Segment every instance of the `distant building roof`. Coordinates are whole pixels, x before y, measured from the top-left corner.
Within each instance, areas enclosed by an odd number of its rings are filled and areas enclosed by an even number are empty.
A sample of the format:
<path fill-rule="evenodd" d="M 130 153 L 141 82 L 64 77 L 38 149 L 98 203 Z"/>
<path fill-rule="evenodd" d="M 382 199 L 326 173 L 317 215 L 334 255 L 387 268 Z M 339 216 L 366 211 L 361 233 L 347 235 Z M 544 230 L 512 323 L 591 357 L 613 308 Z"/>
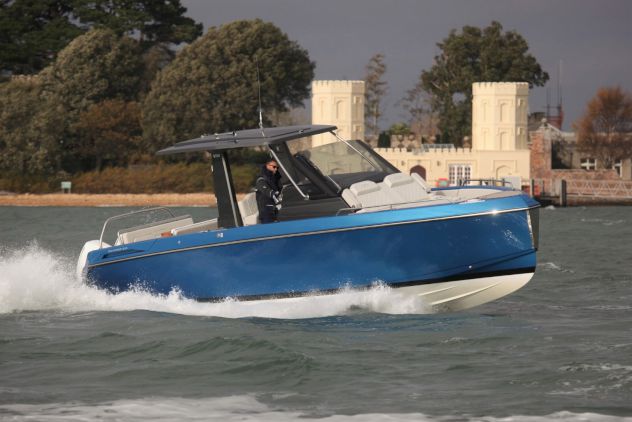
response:
<path fill-rule="evenodd" d="M 529 126 L 529 132 L 535 132 L 543 130 L 548 133 L 550 137 L 563 140 L 569 142 L 576 142 L 576 136 L 575 132 L 571 132 L 563 131 L 558 128 L 552 124 L 546 121 L 546 119 L 542 119 L 539 125 L 531 124 Z"/>

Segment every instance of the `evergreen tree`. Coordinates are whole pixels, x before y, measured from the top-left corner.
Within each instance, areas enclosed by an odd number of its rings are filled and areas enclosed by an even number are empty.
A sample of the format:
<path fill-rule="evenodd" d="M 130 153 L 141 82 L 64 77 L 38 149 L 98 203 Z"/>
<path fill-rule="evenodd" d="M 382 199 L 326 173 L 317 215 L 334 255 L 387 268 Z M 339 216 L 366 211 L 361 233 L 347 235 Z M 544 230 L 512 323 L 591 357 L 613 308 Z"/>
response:
<path fill-rule="evenodd" d="M 42 100 L 42 85 L 40 79 L 36 77 L 25 77 L 12 80 L 0 86 L 0 170 L 5 175 L 20 177 L 31 174 L 39 175 L 54 174 L 60 167 L 60 152 L 63 128 L 63 114 L 55 107 Z"/>
<path fill-rule="evenodd" d="M 119 37 L 109 30 L 92 30 L 72 41 L 59 55 L 56 61 L 37 75 L 15 78 L 0 87 L 0 167 L 9 171 L 17 171 L 22 174 L 54 174 L 62 169 L 71 172 L 90 169 L 83 164 L 96 162 L 95 157 L 86 161 L 84 141 L 77 132 L 77 126 L 82 112 L 86 112 L 93 105 L 108 99 L 134 100 L 142 69 L 142 59 L 139 54 L 138 42 L 126 37 Z"/>
<path fill-rule="evenodd" d="M 287 111 L 290 107 L 303 106 L 303 100 L 309 96 L 309 87 L 314 75 L 314 63 L 309 60 L 308 53 L 273 24 L 257 20 L 231 22 L 218 28 L 213 27 L 202 37 L 183 49 L 171 63 L 157 75 L 151 90 L 142 103 L 144 138 L 157 150 L 177 141 L 205 134 L 256 127 L 258 123 L 259 90 L 257 80 L 257 62 L 259 67 L 264 124 L 268 125 L 275 113 Z"/>
<path fill-rule="evenodd" d="M 529 48 L 525 39 L 515 31 L 504 32 L 501 24 L 493 21 L 490 26 L 482 29 L 465 25 L 459 34 L 453 29 L 447 38 L 437 45 L 441 51 L 431 69 L 422 71 L 421 76 L 423 89 L 429 94 L 432 107 L 439 117 L 439 127 L 443 141 L 460 145 L 464 136 L 471 136 L 471 122 L 472 82 L 527 82 L 532 86 L 543 86 L 549 78 L 548 74 L 542 70 L 534 57 L 528 52 Z"/>
<path fill-rule="evenodd" d="M 138 0 L 128 1 L 106 0 L 74 0 L 74 13 L 83 24 L 90 26 L 103 27 L 111 29 L 119 35 L 137 35 L 144 50 L 156 44 L 171 44 L 190 43 L 202 34 L 202 24 L 196 23 L 193 19 L 183 16 L 187 9 L 181 5 L 180 0 Z"/>
<path fill-rule="evenodd" d="M 144 52 L 158 46 L 172 58 L 174 53 L 168 48 L 174 44 L 194 41 L 202 32 L 202 25 L 185 16 L 186 8 L 182 7 L 180 0 L 131 0 L 127 1 L 113 0 L 0 0 L 0 76 L 10 74 L 33 74 L 43 69 L 54 60 L 57 54 L 75 38 L 91 28 L 109 28 L 119 35 L 125 34 L 137 38 Z"/>
<path fill-rule="evenodd" d="M 127 100 L 137 99 L 137 88 L 143 68 L 143 63 L 140 53 L 138 42 L 126 36 L 118 36 L 110 29 L 93 29 L 74 40 L 61 52 L 53 64 L 41 72 L 40 76 L 45 90 L 68 111 L 76 114 L 86 110 L 90 105 L 111 98 L 119 98 Z"/>
<path fill-rule="evenodd" d="M 108 29 L 93 29 L 76 39 L 60 52 L 55 62 L 40 73 L 43 92 L 43 100 L 50 105 L 50 109 L 56 109 L 63 117 L 63 137 L 60 141 L 64 148 L 58 153 L 62 156 L 61 167 L 65 170 L 71 172 L 86 170 L 85 161 L 81 160 L 83 148 L 81 139 L 76 132 L 75 128 L 80 119 L 81 113 L 86 111 L 93 105 L 108 99 L 119 99 L 125 101 L 137 100 L 137 90 L 142 75 L 143 63 L 138 42 L 125 36 L 120 37 Z"/>
<path fill-rule="evenodd" d="M 84 31 L 69 20 L 72 11 L 71 2 L 60 0 L 0 0 L 0 74 L 32 74 L 38 72 L 51 62 L 59 51 L 65 47 L 70 41 Z"/>

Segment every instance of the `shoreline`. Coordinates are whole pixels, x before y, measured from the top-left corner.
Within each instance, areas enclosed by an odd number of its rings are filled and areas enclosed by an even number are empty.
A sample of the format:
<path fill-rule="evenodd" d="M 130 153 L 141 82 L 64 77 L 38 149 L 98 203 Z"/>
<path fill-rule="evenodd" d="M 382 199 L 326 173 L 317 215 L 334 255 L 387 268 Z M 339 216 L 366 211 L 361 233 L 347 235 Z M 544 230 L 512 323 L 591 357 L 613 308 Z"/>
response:
<path fill-rule="evenodd" d="M 211 193 L 193 193 L 183 194 L 171 193 L 149 194 L 68 194 L 59 193 L 45 194 L 17 194 L 0 192 L 0 206 L 33 207 L 137 207 L 160 206 L 205 207 L 217 207 L 217 201 L 215 195 Z M 585 197 L 581 198 L 568 198 L 567 206 L 606 206 L 619 205 L 632 206 L 632 201 L 628 199 L 610 199 Z M 560 207 L 555 201 L 549 201 L 545 199 L 541 201 L 542 206 L 552 205 Z M 246 194 L 239 192 L 236 196 L 239 202 Z"/>
<path fill-rule="evenodd" d="M 0 195 L 0 206 L 17 206 L 36 207 L 40 206 L 63 207 L 114 207 L 137 206 L 206 206 L 215 207 L 217 203 L 215 195 L 211 193 L 198 193 L 180 194 L 172 193 L 150 194 L 91 194 L 56 193 L 52 194 L 10 194 Z M 237 200 L 242 199 L 245 194 L 237 194 Z"/>

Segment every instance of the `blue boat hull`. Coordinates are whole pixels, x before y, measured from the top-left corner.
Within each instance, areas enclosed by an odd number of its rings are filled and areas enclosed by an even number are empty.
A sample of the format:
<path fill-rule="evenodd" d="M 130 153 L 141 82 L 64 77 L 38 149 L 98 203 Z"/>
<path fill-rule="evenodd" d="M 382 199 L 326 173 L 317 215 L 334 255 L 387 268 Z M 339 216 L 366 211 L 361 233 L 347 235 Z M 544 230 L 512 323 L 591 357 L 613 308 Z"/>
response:
<path fill-rule="evenodd" d="M 88 255 L 87 276 L 91 283 L 114 293 L 140 287 L 153 293 L 166 294 L 177 288 L 186 297 L 211 301 L 230 297 L 243 300 L 290 297 L 316 293 L 328 293 L 344 288 L 364 289 L 381 282 L 396 288 L 535 272 L 536 251 L 529 213 L 537 204 L 524 195 L 505 198 L 467 203 L 411 208 L 353 215 L 327 217 L 235 228 L 154 240 L 94 251 Z"/>

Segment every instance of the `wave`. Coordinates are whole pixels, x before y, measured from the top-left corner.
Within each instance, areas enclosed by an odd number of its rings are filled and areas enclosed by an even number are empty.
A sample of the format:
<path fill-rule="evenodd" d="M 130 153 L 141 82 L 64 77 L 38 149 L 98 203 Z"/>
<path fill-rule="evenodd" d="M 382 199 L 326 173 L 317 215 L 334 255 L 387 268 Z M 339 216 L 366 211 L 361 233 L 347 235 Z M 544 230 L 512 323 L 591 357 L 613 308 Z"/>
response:
<path fill-rule="evenodd" d="M 10 418 L 15 421 L 38 420 L 46 420 L 83 421 L 87 420 L 116 421 L 124 420 L 129 422 L 152 421 L 269 421 L 282 422 L 306 419 L 324 422 L 346 422 L 365 421 L 374 422 L 415 421 L 422 422 L 458 420 L 465 421 L 506 422 L 518 420 L 529 422 L 560 421 L 625 422 L 631 422 L 632 418 L 606 415 L 594 413 L 578 413 L 563 411 L 541 416 L 518 415 L 505 417 L 457 415 L 443 416 L 431 416 L 420 413 L 372 413 L 349 415 L 334 415 L 324 416 L 312 415 L 299 410 L 281 410 L 260 402 L 252 394 L 226 397 L 197 399 L 175 398 L 154 398 L 131 400 L 120 400 L 93 405 L 78 403 L 18 404 L 0 405 L 0 414 L 10 414 Z"/>
<path fill-rule="evenodd" d="M 258 317 L 292 319 L 321 317 L 344 314 L 361 310 L 392 314 L 405 314 L 428 313 L 427 307 L 421 299 L 405 297 L 386 286 L 378 284 L 368 291 L 359 291 L 344 289 L 338 294 L 284 299 L 281 307 L 278 301 L 265 301 L 241 302 L 229 299 L 219 303 L 203 303 L 183 297 L 176 289 L 166 295 L 154 295 L 140 289 L 117 294 L 113 294 L 85 284 L 76 278 L 74 268 L 75 263 L 69 259 L 42 248 L 34 243 L 21 249 L 10 251 L 0 250 L 0 314 L 15 312 L 49 310 L 66 312 L 146 310 L 197 316 L 212 316 L 229 318 Z"/>
<path fill-rule="evenodd" d="M 623 224 L 627 221 L 622 219 L 612 220 L 600 218 L 581 218 L 580 221 L 584 223 L 596 223 L 601 224 L 605 226 L 609 226 Z"/>
<path fill-rule="evenodd" d="M 572 270 L 566 269 L 560 266 L 560 265 L 553 262 L 542 262 L 537 264 L 537 268 L 547 271 L 554 271 L 566 273 L 574 273 L 574 271 Z"/>

